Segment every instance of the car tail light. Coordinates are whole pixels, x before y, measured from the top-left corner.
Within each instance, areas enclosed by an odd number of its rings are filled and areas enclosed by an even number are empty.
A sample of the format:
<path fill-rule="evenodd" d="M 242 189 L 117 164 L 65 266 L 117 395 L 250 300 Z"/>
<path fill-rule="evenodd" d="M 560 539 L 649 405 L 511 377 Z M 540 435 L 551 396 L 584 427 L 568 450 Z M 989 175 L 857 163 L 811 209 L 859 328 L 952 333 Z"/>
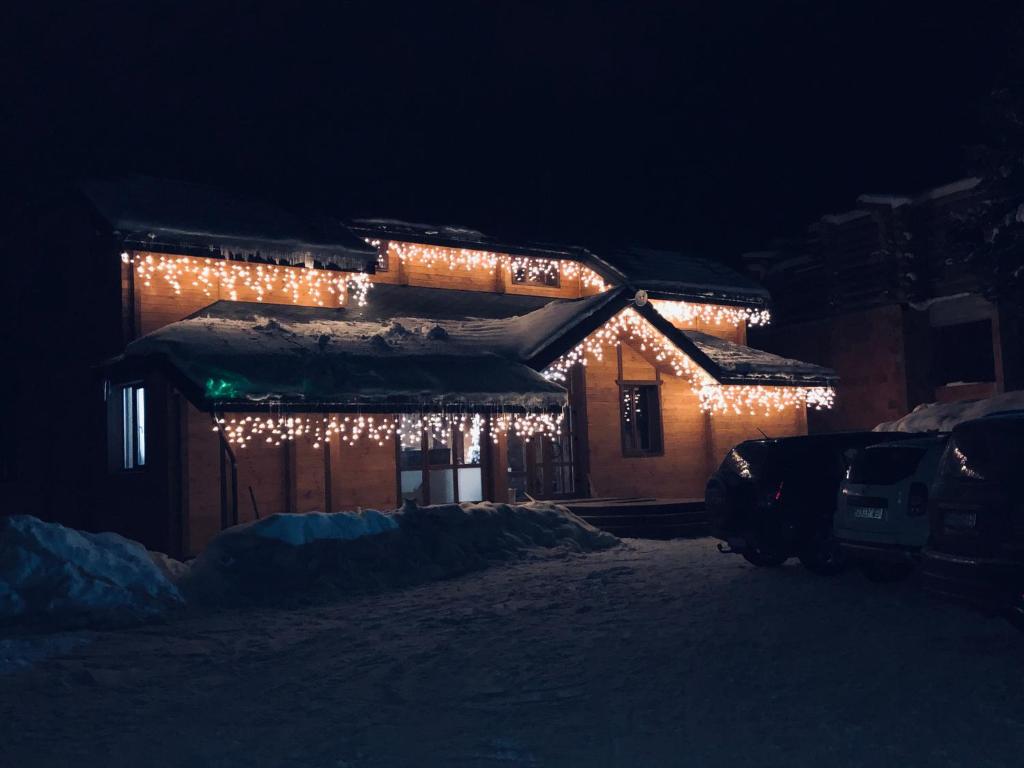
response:
<path fill-rule="evenodd" d="M 908 516 L 917 517 L 926 515 L 927 510 L 928 490 L 924 484 L 919 482 L 911 483 L 908 500 L 907 512 Z"/>

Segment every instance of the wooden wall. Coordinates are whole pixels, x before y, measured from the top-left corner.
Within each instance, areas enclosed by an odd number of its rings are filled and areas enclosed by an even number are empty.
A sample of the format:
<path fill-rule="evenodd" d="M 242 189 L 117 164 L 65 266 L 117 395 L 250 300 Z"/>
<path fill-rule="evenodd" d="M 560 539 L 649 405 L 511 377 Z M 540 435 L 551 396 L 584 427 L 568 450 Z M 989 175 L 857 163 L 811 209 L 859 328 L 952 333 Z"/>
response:
<path fill-rule="evenodd" d="M 634 496 L 672 498 L 702 498 L 706 481 L 728 449 L 741 440 L 761 437 L 758 426 L 772 437 L 806 434 L 806 417 L 803 409 L 793 409 L 769 416 L 706 415 L 700 411 L 698 399 L 688 381 L 664 369 L 661 374 L 661 399 L 664 451 L 661 456 L 623 457 L 621 441 L 618 382 L 618 362 L 614 352 L 606 352 L 603 361 L 589 361 L 586 371 L 587 426 L 590 455 L 590 486 L 594 496 Z M 655 367 L 636 349 L 624 343 L 622 349 L 623 376 L 627 380 L 655 380 Z"/>
<path fill-rule="evenodd" d="M 546 296 L 553 298 L 577 298 L 597 292 L 596 288 L 584 288 L 578 277 L 568 278 L 563 276 L 559 287 L 514 284 L 509 266 L 500 266 L 493 272 L 484 268 L 471 270 L 460 268 L 450 269 L 446 258 L 430 266 L 412 263 L 403 263 L 399 257 L 395 243 L 389 243 L 388 271 L 376 273 L 371 280 L 376 282 L 462 290 L 485 291 L 523 295 Z M 445 254 L 456 249 L 436 248 L 440 252 Z"/>
<path fill-rule="evenodd" d="M 393 509 L 397 502 L 395 446 L 389 439 L 383 446 L 364 439 L 351 446 L 332 442 L 330 449 L 316 448 L 307 439 L 276 446 L 254 441 L 246 448 L 233 447 L 237 462 L 238 508 L 239 523 L 256 519 L 256 510 L 261 518 L 275 513 L 355 510 L 360 508 Z M 184 511 L 187 522 L 186 550 L 196 555 L 221 528 L 220 477 L 220 437 L 212 431 L 211 416 L 188 405 L 183 451 L 186 473 L 183 480 L 188 490 Z"/>
<path fill-rule="evenodd" d="M 662 311 L 663 316 L 677 328 L 684 330 L 695 330 L 739 344 L 746 344 L 747 334 L 746 321 L 737 324 L 708 322 L 698 318 L 685 321 L 673 317 L 669 307 L 665 307 Z M 651 303 L 655 310 L 659 310 L 659 305 L 672 305 L 678 302 L 656 301 Z"/>

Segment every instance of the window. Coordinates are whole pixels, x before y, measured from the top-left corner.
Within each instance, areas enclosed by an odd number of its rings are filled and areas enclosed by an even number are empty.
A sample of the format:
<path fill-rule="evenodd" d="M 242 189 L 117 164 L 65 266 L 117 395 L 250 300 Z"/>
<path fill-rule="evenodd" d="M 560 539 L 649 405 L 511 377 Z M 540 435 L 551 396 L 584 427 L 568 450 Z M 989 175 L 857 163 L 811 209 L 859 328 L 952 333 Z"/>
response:
<path fill-rule="evenodd" d="M 952 383 L 995 382 L 994 352 L 991 319 L 975 321 L 932 328 L 932 384 L 936 387 Z"/>
<path fill-rule="evenodd" d="M 542 259 L 517 259 L 512 265 L 512 282 L 515 284 L 551 287 L 560 287 L 560 266 L 558 261 Z"/>
<path fill-rule="evenodd" d="M 381 241 L 377 247 L 378 249 L 376 264 L 376 272 L 385 272 L 389 271 L 389 241 Z"/>
<path fill-rule="evenodd" d="M 399 456 L 399 494 L 401 498 L 413 499 L 420 504 L 436 504 L 467 501 L 479 501 L 483 499 L 483 485 L 481 435 L 482 420 L 478 420 L 465 430 L 444 428 L 416 430 L 417 417 L 402 416 L 402 434 L 398 444 Z"/>
<path fill-rule="evenodd" d="M 660 400 L 660 385 L 656 382 L 621 382 L 620 388 L 622 447 L 624 456 L 637 456 L 660 455 L 663 451 Z"/>
<path fill-rule="evenodd" d="M 119 469 L 128 470 L 144 467 L 146 462 L 146 425 L 145 390 L 142 384 L 116 386 L 110 402 L 112 410 L 117 409 L 116 419 L 119 448 L 119 461 L 117 465 Z"/>

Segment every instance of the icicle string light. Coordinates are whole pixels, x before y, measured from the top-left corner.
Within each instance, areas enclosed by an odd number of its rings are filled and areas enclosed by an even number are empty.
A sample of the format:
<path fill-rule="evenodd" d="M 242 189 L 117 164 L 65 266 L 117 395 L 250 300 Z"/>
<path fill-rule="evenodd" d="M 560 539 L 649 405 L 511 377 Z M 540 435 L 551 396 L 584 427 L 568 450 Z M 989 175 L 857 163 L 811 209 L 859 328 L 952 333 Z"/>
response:
<path fill-rule="evenodd" d="M 462 270 L 470 271 L 481 270 L 496 274 L 498 269 L 507 268 L 511 274 L 522 272 L 528 282 L 543 282 L 545 278 L 557 276 L 568 280 L 579 279 L 583 288 L 594 288 L 601 293 L 609 287 L 599 275 L 588 267 L 575 261 L 517 256 L 487 251 L 442 247 L 394 241 L 365 238 L 366 243 L 378 248 L 383 244 L 403 262 L 431 268 L 446 267 L 451 271 Z"/>
<path fill-rule="evenodd" d="M 490 416 L 464 413 L 460 414 L 378 415 L 329 414 L 299 415 L 295 414 L 228 416 L 215 416 L 213 431 L 222 431 L 229 444 L 242 448 L 255 444 L 281 445 L 286 442 L 305 438 L 317 449 L 331 443 L 353 446 L 362 441 L 368 441 L 383 446 L 396 435 L 404 448 L 418 448 L 424 431 L 438 440 L 448 442 L 453 429 L 470 435 L 474 446 L 479 446 L 484 429 L 488 424 L 492 441 L 497 444 L 500 434 L 512 434 L 528 439 L 536 435 L 560 436 L 564 416 L 560 414 L 494 414 Z"/>
<path fill-rule="evenodd" d="M 818 410 L 831 408 L 834 402 L 834 390 L 827 386 L 809 386 L 722 385 L 633 309 L 627 308 L 551 364 L 544 372 L 545 377 L 555 381 L 565 381 L 570 367 L 579 364 L 586 365 L 589 359 L 601 361 L 606 348 L 614 348 L 625 341 L 648 353 L 656 363 L 669 367 L 677 377 L 685 377 L 698 397 L 701 411 L 712 413 L 734 413 L 738 415 L 754 415 L 782 411 L 789 408 L 810 407 Z"/>
<path fill-rule="evenodd" d="M 651 304 L 661 315 L 674 324 L 688 324 L 696 321 L 715 326 L 725 325 L 738 326 L 744 322 L 751 326 L 764 326 L 770 323 L 771 317 L 769 309 L 761 309 L 679 301 L 651 300 Z"/>
<path fill-rule="evenodd" d="M 361 306 L 366 306 L 368 292 L 372 284 L 369 274 L 258 263 L 230 261 L 225 259 L 139 254 L 134 258 L 123 252 L 122 261 L 133 265 L 138 279 L 147 287 L 152 286 L 154 280 L 161 279 L 172 288 L 176 295 L 181 295 L 183 287 L 199 288 L 206 297 L 215 295 L 235 301 L 239 300 L 239 290 L 244 289 L 255 295 L 255 301 L 262 302 L 267 297 L 285 295 L 294 303 L 299 303 L 303 297 L 318 306 L 342 306 L 347 299 Z"/>

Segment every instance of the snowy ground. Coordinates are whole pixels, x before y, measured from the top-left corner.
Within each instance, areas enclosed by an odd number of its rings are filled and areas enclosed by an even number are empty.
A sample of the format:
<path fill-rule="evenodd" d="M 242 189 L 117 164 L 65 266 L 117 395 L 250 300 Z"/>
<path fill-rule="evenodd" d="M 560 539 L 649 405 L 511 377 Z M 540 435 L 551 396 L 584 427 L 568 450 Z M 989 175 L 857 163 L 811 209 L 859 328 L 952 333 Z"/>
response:
<path fill-rule="evenodd" d="M 716 552 L 711 539 L 667 542 L 630 541 L 616 549 L 584 555 L 545 552 L 533 559 L 415 588 L 290 610 L 260 609 L 186 615 L 169 624 L 40 640 L 51 657 L 0 677 L 0 741 L 4 765 L 63 766 L 572 766 L 1017 766 L 1024 743 L 1024 636 L 998 621 L 930 601 L 912 584 L 883 588 L 852 573 L 831 581 L 812 576 L 795 564 L 770 572 Z"/>

